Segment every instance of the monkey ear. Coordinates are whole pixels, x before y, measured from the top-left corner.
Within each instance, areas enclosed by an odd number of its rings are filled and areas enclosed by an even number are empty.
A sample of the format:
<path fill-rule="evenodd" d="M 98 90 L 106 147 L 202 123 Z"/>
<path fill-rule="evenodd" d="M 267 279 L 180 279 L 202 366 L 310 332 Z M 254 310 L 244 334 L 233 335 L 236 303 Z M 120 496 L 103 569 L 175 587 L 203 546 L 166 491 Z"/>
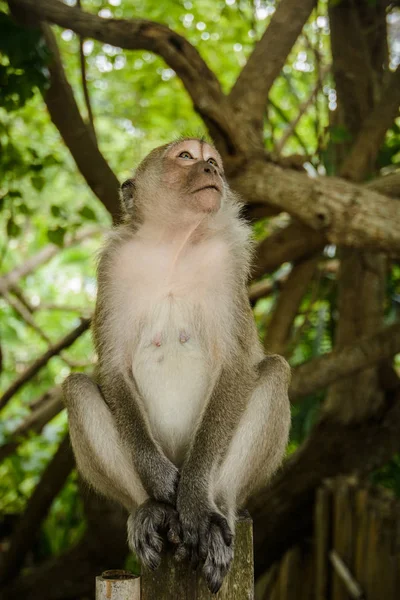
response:
<path fill-rule="evenodd" d="M 136 188 L 135 181 L 133 178 L 127 180 L 121 185 L 120 190 L 120 196 L 123 209 L 126 213 L 132 213 L 134 208 L 135 200 L 135 190 Z"/>

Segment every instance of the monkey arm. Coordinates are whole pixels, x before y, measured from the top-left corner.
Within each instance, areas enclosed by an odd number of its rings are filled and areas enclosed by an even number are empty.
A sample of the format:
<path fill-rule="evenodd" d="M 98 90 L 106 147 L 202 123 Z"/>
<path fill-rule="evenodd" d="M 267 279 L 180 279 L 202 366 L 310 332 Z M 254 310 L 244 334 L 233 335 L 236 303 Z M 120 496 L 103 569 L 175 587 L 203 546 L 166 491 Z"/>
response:
<path fill-rule="evenodd" d="M 166 456 L 151 434 L 143 409 L 143 403 L 135 381 L 132 376 L 128 379 L 121 373 L 115 373 L 101 379 L 101 389 L 107 404 L 115 420 L 117 428 L 122 440 L 131 454 L 134 465 L 145 489 L 151 497 L 158 501 L 171 503 L 175 505 L 179 474 L 178 470 Z"/>

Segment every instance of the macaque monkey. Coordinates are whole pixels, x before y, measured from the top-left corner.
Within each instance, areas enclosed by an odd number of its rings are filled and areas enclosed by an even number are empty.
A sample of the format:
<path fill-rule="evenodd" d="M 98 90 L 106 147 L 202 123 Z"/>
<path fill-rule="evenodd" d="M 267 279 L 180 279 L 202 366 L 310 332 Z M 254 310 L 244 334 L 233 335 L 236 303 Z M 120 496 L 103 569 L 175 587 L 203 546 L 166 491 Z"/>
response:
<path fill-rule="evenodd" d="M 98 358 L 96 382 L 83 374 L 73 374 L 63 383 L 72 443 L 79 471 L 94 488 L 124 505 L 128 512 L 128 543 L 145 566 L 154 569 L 159 565 L 164 540 L 176 544 L 176 559 L 189 558 L 195 567 L 199 562 L 210 591 L 219 590 L 233 557 L 235 521 L 239 509 L 245 507 L 247 499 L 265 485 L 283 458 L 291 419 L 287 392 L 291 373 L 285 359 L 276 355 L 264 356 L 246 294 L 251 256 L 250 227 L 240 218 L 240 203 L 226 182 L 221 157 L 214 147 L 198 139 L 183 139 L 153 150 L 138 167 L 134 178 L 122 184 L 121 197 L 125 215 L 123 223 L 113 230 L 100 258 L 98 269 L 98 292 L 93 329 Z"/>

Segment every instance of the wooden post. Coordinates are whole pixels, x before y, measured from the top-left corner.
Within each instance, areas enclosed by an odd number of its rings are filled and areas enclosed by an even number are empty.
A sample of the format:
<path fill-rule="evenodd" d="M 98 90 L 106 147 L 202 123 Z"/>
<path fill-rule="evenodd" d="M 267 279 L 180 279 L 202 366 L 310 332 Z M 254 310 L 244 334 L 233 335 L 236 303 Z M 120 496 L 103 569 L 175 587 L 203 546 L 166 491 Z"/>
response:
<path fill-rule="evenodd" d="M 201 568 L 194 572 L 187 562 L 177 563 L 172 556 L 168 554 L 164 556 L 160 568 L 153 572 L 145 571 L 141 577 L 141 600 L 253 600 L 254 596 L 253 538 L 252 531 L 252 522 L 250 518 L 244 518 L 239 520 L 236 527 L 235 550 L 234 560 L 219 592 L 215 595 L 210 593 L 201 574 Z"/>
<path fill-rule="evenodd" d="M 140 600 L 140 578 L 133 575 L 127 571 L 119 570 L 110 570 L 103 572 L 102 576 L 96 577 L 96 600 Z"/>
<path fill-rule="evenodd" d="M 210 593 L 202 576 L 200 568 L 195 572 L 187 562 L 177 563 L 169 552 L 164 555 L 160 567 L 155 571 L 143 570 L 141 577 L 136 577 L 125 571 L 105 571 L 101 577 L 96 577 L 96 600 L 254 600 L 254 579 L 252 522 L 250 518 L 246 517 L 238 520 L 236 527 L 235 548 L 234 560 L 219 592 L 215 595 Z"/>

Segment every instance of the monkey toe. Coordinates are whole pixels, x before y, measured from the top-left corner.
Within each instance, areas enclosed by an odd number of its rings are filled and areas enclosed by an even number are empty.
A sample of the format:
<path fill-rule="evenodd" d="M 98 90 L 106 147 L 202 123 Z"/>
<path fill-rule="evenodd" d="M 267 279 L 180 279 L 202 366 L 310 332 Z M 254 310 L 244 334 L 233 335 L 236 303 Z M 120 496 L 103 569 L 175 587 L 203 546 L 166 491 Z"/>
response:
<path fill-rule="evenodd" d="M 203 573 L 209 590 L 214 594 L 218 592 L 228 571 L 233 558 L 234 551 L 233 548 L 233 538 L 230 539 L 229 545 L 226 544 L 223 533 L 220 527 L 214 523 L 211 523 L 210 527 L 208 545 L 208 553 L 203 568 Z"/>

